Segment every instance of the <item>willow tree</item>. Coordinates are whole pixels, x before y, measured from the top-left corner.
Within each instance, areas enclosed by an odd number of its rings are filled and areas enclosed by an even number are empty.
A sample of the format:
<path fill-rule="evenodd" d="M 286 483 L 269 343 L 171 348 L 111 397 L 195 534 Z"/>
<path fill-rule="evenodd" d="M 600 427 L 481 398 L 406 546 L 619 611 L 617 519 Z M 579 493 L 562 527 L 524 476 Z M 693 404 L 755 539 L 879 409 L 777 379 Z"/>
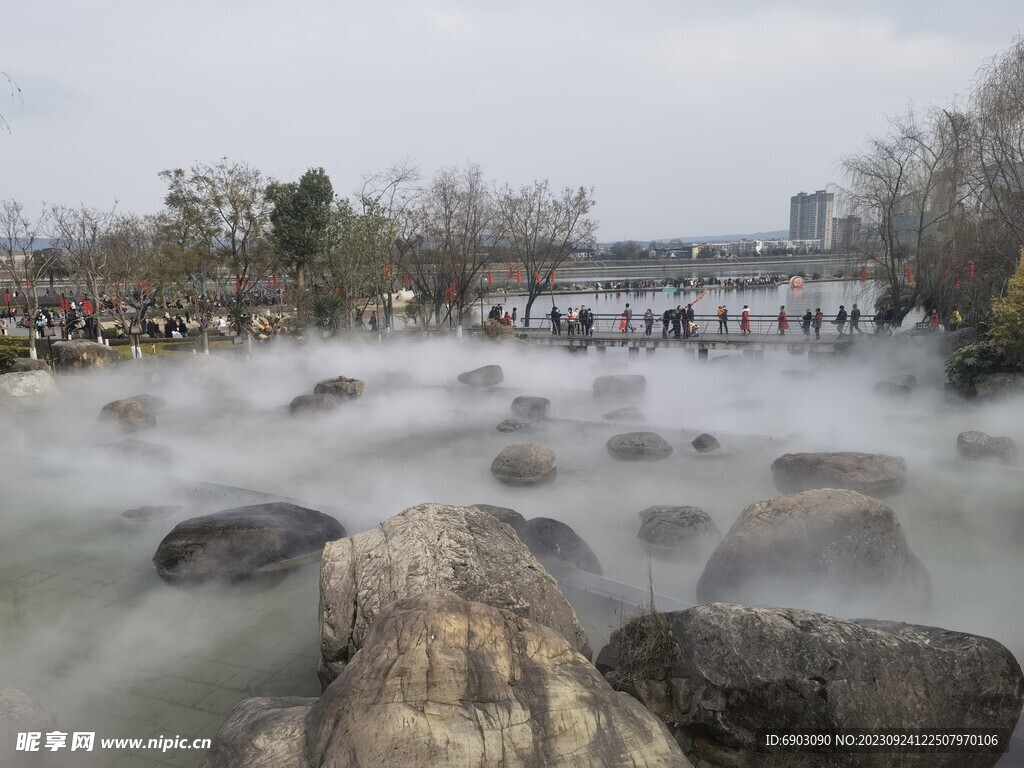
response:
<path fill-rule="evenodd" d="M 597 223 L 587 217 L 595 203 L 592 190 L 565 188 L 560 192 L 552 192 L 549 182 L 544 180 L 514 190 L 507 185 L 495 192 L 497 215 L 497 242 L 509 260 L 521 266 L 527 277 L 527 300 L 523 318 L 524 326 L 528 327 L 532 307 L 537 298 L 552 287 L 556 270 L 578 247 L 592 244 L 597 231 Z"/>

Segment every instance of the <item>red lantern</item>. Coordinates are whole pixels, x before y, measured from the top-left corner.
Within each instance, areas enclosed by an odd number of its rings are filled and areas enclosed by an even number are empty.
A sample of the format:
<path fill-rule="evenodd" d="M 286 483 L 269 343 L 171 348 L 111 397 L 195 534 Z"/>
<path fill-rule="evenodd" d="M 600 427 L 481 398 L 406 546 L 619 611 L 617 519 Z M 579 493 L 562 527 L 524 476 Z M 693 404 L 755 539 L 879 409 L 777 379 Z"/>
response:
<path fill-rule="evenodd" d="M 913 281 L 913 275 L 911 267 L 905 267 L 905 280 L 907 284 L 911 284 Z"/>
<path fill-rule="evenodd" d="M 508 277 L 510 281 L 513 277 L 513 268 L 511 265 L 509 268 L 509 272 Z"/>
<path fill-rule="evenodd" d="M 8 292 L 7 294 L 5 294 L 6 302 L 7 304 L 11 304 L 10 303 L 11 296 Z"/>
<path fill-rule="evenodd" d="M 93 305 L 91 301 L 83 301 L 82 304 L 83 313 L 88 316 L 93 314 Z"/>
<path fill-rule="evenodd" d="M 145 279 L 144 279 L 140 281 L 140 284 L 142 293 L 146 293 L 147 291 L 147 284 Z"/>
<path fill-rule="evenodd" d="M 556 271 L 552 270 L 550 274 L 550 276 L 549 281 L 553 283 L 554 281 L 555 283 L 556 275 Z"/>
<path fill-rule="evenodd" d="M 516 279 L 518 284 L 522 283 L 521 271 L 518 267 L 516 270 Z"/>
<path fill-rule="evenodd" d="M 272 286 L 276 288 L 278 285 L 278 280 L 276 274 L 275 274 L 273 275 L 272 276 Z"/>
<path fill-rule="evenodd" d="M 404 273 L 403 278 L 403 282 L 406 287 L 410 284 L 410 277 L 408 273 Z"/>
<path fill-rule="evenodd" d="M 29 278 L 26 278 L 25 283 L 26 287 L 30 287 L 31 286 L 31 282 Z"/>
<path fill-rule="evenodd" d="M 961 285 L 960 281 L 956 281 L 954 285 L 954 290 L 958 291 L 961 290 Z"/>
<path fill-rule="evenodd" d="M 493 283 L 492 273 L 488 271 L 487 275 L 487 279 L 488 285 L 492 285 Z"/>
<path fill-rule="evenodd" d="M 385 279 L 386 279 L 390 280 L 392 271 L 390 265 L 386 265 L 384 268 L 384 273 Z"/>
<path fill-rule="evenodd" d="M 973 260 L 969 260 L 967 263 L 967 267 L 968 279 L 973 279 L 975 274 L 975 264 Z"/>
<path fill-rule="evenodd" d="M 537 283 L 541 283 L 541 279 L 539 274 L 536 270 L 534 276 L 536 284 Z"/>
<path fill-rule="evenodd" d="M 862 265 L 860 269 L 860 281 L 866 281 L 868 278 L 868 271 L 866 265 Z"/>

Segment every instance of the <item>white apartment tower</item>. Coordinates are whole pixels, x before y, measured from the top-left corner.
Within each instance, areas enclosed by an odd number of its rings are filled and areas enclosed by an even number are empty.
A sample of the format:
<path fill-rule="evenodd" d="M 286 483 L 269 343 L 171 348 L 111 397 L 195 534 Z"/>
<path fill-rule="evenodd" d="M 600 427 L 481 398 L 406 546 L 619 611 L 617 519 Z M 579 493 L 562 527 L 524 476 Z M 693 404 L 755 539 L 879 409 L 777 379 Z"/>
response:
<path fill-rule="evenodd" d="M 830 251 L 833 243 L 833 226 L 834 194 L 821 189 L 812 194 L 801 192 L 791 198 L 789 240 L 818 240 L 822 251 Z"/>

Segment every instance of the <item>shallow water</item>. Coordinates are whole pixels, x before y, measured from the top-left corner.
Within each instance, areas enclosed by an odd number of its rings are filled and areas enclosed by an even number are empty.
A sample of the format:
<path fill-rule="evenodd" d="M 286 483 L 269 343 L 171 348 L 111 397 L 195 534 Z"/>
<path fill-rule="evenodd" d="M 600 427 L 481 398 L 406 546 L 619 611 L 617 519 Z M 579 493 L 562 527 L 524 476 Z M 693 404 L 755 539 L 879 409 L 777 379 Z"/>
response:
<path fill-rule="evenodd" d="M 309 566 L 276 580 L 183 589 L 158 580 L 149 561 L 162 536 L 181 518 L 241 504 L 236 496 L 187 492 L 203 480 L 278 494 L 333 512 L 354 532 L 422 501 L 495 504 L 568 522 L 590 543 L 609 578 L 646 588 L 651 570 L 655 590 L 692 603 L 702 558 L 649 560 L 635 538 L 639 511 L 653 504 L 698 505 L 725 531 L 747 505 L 776 494 L 768 465 L 781 453 L 802 450 L 863 450 L 904 456 L 908 465 L 907 489 L 890 499 L 913 550 L 932 572 L 934 604 L 885 618 L 911 620 L 995 637 L 1024 659 L 1024 563 L 1018 555 L 1024 535 L 1020 469 L 961 462 L 955 455 L 955 435 L 967 428 L 1024 439 L 1024 411 L 1012 402 L 976 408 L 949 401 L 942 389 L 942 359 L 932 339 L 867 339 L 847 358 L 768 352 L 760 360 L 715 352 L 707 363 L 682 350 L 662 350 L 652 357 L 630 358 L 623 349 L 597 355 L 521 346 L 437 340 L 414 344 L 315 346 L 301 351 L 261 346 L 252 357 L 227 360 L 194 358 L 158 365 L 146 360 L 108 375 L 62 378 L 63 403 L 54 411 L 8 424 L 0 572 L 0 681 L 20 688 L 59 717 L 60 728 L 112 736 L 211 736 L 234 704 L 252 695 L 317 695 L 317 567 Z M 173 462 L 113 459 L 93 446 L 118 437 L 97 427 L 96 414 L 105 402 L 144 391 L 168 400 L 155 428 L 136 436 L 174 449 Z M 504 446 L 523 441 L 545 442 L 559 455 L 556 481 L 533 489 L 503 486 L 489 474 L 490 461 Z M 343 374 L 366 380 L 366 394 L 325 417 L 291 418 L 285 405 L 320 379 Z M 637 404 L 649 417 L 646 426 L 608 423 L 601 415 L 630 403 L 595 400 L 590 386 L 597 375 L 618 372 L 644 373 L 649 387 Z M 618 462 L 609 457 L 604 442 L 616 433 L 651 429 L 675 448 L 669 459 L 653 462 Z M 500 434 L 494 428 L 519 393 L 550 397 L 552 418 L 521 433 Z M 148 752 L 96 754 L 96 765 L 197 765 L 198 755 L 181 750 L 157 756 Z M 456 383 L 457 373 L 489 362 L 503 365 L 506 380 L 497 388 L 476 392 Z M 875 382 L 900 373 L 916 374 L 921 383 L 907 403 L 881 399 L 871 391 Z M 596 652 L 623 615 L 580 604 Z M 125 522 L 120 513 L 135 506 L 181 503 L 177 516 L 150 522 Z M 720 455 L 698 455 L 688 443 L 703 430 L 715 433 L 725 448 Z M 817 594 L 815 606 L 839 616 L 863 615 L 862 607 Z M 64 754 L 68 765 L 89 765 L 81 754 Z"/>

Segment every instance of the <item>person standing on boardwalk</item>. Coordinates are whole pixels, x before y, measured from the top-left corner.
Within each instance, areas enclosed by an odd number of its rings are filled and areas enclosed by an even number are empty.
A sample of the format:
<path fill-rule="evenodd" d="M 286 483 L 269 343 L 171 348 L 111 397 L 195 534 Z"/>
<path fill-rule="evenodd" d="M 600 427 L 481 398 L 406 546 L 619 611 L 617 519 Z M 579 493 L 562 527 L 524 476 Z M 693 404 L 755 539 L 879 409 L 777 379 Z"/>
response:
<path fill-rule="evenodd" d="M 861 316 L 861 312 L 856 303 L 854 303 L 850 314 L 850 328 L 849 332 L 852 337 L 853 332 L 859 333 L 863 333 L 859 328 L 859 321 Z"/>
<path fill-rule="evenodd" d="M 843 336 L 846 322 L 848 316 L 844 306 L 841 304 L 834 322 L 837 326 L 839 336 Z"/>
<path fill-rule="evenodd" d="M 649 338 L 652 334 L 654 320 L 654 316 L 652 310 L 648 308 L 644 314 L 644 322 L 645 326 L 644 335 Z"/>
<path fill-rule="evenodd" d="M 668 308 L 663 312 L 662 319 L 662 338 L 668 338 L 668 332 L 669 326 L 671 322 L 672 316 L 672 308 Z"/>
<path fill-rule="evenodd" d="M 567 315 L 567 335 L 575 335 L 578 316 L 572 307 L 569 307 Z"/>
<path fill-rule="evenodd" d="M 778 329 L 778 335 L 784 335 L 789 328 L 788 318 L 784 307 L 786 306 L 782 305 L 777 319 Z"/>
<path fill-rule="evenodd" d="M 816 340 L 820 340 L 820 333 L 823 321 L 823 314 L 820 308 L 816 308 L 814 317 L 813 318 L 813 324 Z"/>
<path fill-rule="evenodd" d="M 744 305 L 741 314 L 741 320 L 740 325 L 741 335 L 747 335 L 751 333 L 749 305 Z"/>
<path fill-rule="evenodd" d="M 555 306 L 553 306 L 550 315 L 552 326 L 552 335 L 561 335 L 561 314 Z"/>
<path fill-rule="evenodd" d="M 673 337 L 677 339 L 681 337 L 681 333 L 683 317 L 680 307 L 677 306 L 677 308 L 673 310 L 669 310 L 673 331 Z"/>
<path fill-rule="evenodd" d="M 512 322 L 512 326 L 515 327 L 517 323 L 517 308 L 513 306 L 511 317 Z"/>
<path fill-rule="evenodd" d="M 691 303 L 687 305 L 684 311 L 683 323 L 684 327 L 684 335 L 687 339 L 692 335 L 697 335 L 691 330 L 696 327 L 694 321 L 696 315 Z"/>
<path fill-rule="evenodd" d="M 629 303 L 626 303 L 625 308 L 623 312 L 623 316 L 626 321 L 625 330 L 624 328 L 623 333 L 627 332 L 634 332 L 635 328 L 633 327 L 631 322 L 633 314 L 632 310 Z"/>
<path fill-rule="evenodd" d="M 727 308 L 724 304 L 720 309 L 719 320 L 719 334 L 724 330 L 724 334 L 728 335 L 728 312 Z"/>
<path fill-rule="evenodd" d="M 804 335 L 809 337 L 811 325 L 813 321 L 813 315 L 810 309 L 808 308 L 802 318 L 801 326 Z"/>

